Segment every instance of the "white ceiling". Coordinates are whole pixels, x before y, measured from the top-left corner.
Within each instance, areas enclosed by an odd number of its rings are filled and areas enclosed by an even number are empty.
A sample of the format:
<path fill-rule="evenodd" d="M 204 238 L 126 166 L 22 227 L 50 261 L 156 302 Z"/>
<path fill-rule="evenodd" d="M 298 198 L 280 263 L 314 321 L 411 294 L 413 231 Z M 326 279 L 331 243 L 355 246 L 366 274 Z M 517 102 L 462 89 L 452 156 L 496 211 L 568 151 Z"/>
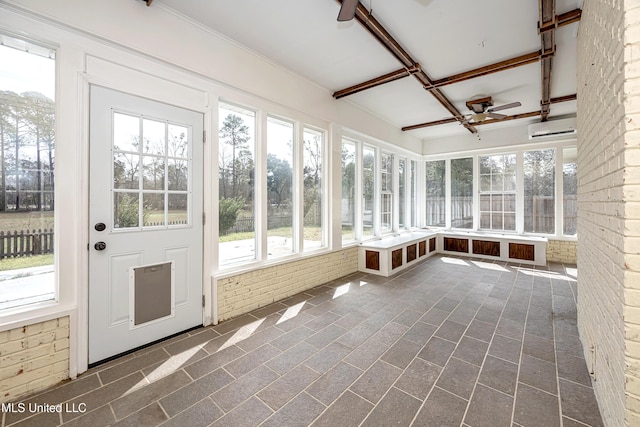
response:
<path fill-rule="evenodd" d="M 156 0 L 151 7 L 159 3 L 205 26 L 334 92 L 402 68 L 401 64 L 356 21 L 336 22 L 340 6 L 336 0 Z M 433 80 L 470 70 L 539 50 L 541 46 L 538 31 L 538 2 L 530 0 L 361 0 L 361 2 Z M 412 77 L 405 78 L 339 99 L 334 102 L 351 102 L 400 128 L 406 126 L 448 118 L 452 115 Z M 541 65 L 536 63 L 441 87 L 441 91 L 463 113 L 469 113 L 464 102 L 479 95 L 491 96 L 495 106 L 520 100 L 522 106 L 500 112 L 510 115 L 539 110 L 541 95 Z M 554 57 L 551 85 L 551 98 L 576 94 L 576 36 L 578 22 L 556 29 L 556 53 Z M 462 126 L 455 123 L 408 131 L 419 138 L 430 138 L 469 132 Z M 576 100 L 552 105 L 549 119 L 576 114 Z M 556 15 L 582 7 L 582 0 L 556 0 Z M 478 130 L 525 124 L 540 120 L 532 118 L 481 126 Z"/>

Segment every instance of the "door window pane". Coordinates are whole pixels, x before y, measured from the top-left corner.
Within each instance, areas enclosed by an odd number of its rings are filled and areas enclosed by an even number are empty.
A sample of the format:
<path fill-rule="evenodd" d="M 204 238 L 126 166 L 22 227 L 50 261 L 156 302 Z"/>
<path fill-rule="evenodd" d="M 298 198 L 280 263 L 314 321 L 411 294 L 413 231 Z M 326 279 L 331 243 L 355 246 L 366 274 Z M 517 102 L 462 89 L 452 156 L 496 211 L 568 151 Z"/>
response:
<path fill-rule="evenodd" d="M 342 233 L 342 241 L 346 242 L 355 240 L 355 230 L 354 226 L 355 220 L 355 189 L 356 167 L 356 148 L 354 143 L 347 140 L 343 140 L 342 145 L 342 194 L 341 211 Z"/>
<path fill-rule="evenodd" d="M 323 181 L 323 164 L 324 142 L 322 133 L 311 129 L 304 129 L 303 138 L 303 159 L 304 163 L 303 168 L 303 231 L 304 235 L 303 250 L 313 249 L 325 246 L 324 240 L 323 219 L 323 193 L 322 189 Z"/>
<path fill-rule="evenodd" d="M 267 121 L 267 180 L 268 200 L 267 213 L 268 217 L 267 234 L 267 241 L 268 259 L 293 253 L 293 155 L 294 125 L 290 122 L 270 117 Z"/>
<path fill-rule="evenodd" d="M 555 230 L 555 152 L 554 149 L 528 151 L 524 152 L 524 228 L 525 232 L 553 234 Z"/>
<path fill-rule="evenodd" d="M 237 262 L 250 261 L 256 259 L 255 206 L 255 137 L 256 121 L 255 112 L 238 106 L 227 104 L 220 104 L 219 111 L 219 201 L 219 262 L 221 266 Z"/>
<path fill-rule="evenodd" d="M 368 147 L 363 147 L 363 175 L 362 179 L 363 191 L 363 228 L 362 233 L 363 237 L 372 236 L 374 235 L 373 222 L 375 197 L 374 198 L 375 186 L 375 178 L 376 168 L 375 149 Z"/>
<path fill-rule="evenodd" d="M 452 228 L 460 228 L 469 229 L 473 227 L 473 158 L 463 158 L 461 159 L 455 159 L 451 160 L 451 224 Z"/>
<path fill-rule="evenodd" d="M 0 34 L 0 131 L 0 272 L 0 310 L 55 299 L 56 295 L 54 267 L 54 214 L 55 140 L 55 51 L 48 48 Z"/>
<path fill-rule="evenodd" d="M 112 167 L 113 179 L 113 229 L 124 229 L 178 225 L 188 225 L 189 160 L 186 156 L 189 152 L 189 128 L 181 125 L 158 120 L 152 120 L 124 112 L 113 111 Z M 177 199 L 184 199 L 185 203 L 172 206 L 171 201 Z M 168 196 L 169 204 L 165 203 Z"/>
<path fill-rule="evenodd" d="M 425 193 L 426 225 L 430 226 L 445 227 L 445 181 L 446 165 L 444 159 L 439 161 L 426 161 L 425 166 L 426 189 Z"/>

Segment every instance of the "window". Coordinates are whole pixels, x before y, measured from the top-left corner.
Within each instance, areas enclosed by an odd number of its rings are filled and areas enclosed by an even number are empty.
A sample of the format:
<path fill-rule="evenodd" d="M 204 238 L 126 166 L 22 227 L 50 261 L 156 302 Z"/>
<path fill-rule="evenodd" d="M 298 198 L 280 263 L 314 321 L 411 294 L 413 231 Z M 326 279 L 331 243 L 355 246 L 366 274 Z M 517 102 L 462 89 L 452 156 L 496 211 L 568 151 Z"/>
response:
<path fill-rule="evenodd" d="M 469 229 L 473 228 L 473 158 L 463 158 L 461 159 L 455 159 L 451 160 L 451 227 Z"/>
<path fill-rule="evenodd" d="M 294 236 L 293 225 L 293 157 L 294 123 L 274 118 L 268 116 L 267 123 L 267 187 L 268 197 L 267 214 L 268 218 L 267 225 L 267 243 L 268 259 L 293 253 L 293 240 Z"/>
<path fill-rule="evenodd" d="M 405 188 L 406 172 L 406 159 L 400 159 L 398 165 L 398 171 L 399 189 L 398 193 L 399 203 L 399 225 L 400 229 L 405 228 L 406 224 L 406 192 Z"/>
<path fill-rule="evenodd" d="M 343 140 L 342 145 L 342 196 L 341 211 L 342 233 L 342 241 L 346 242 L 355 240 L 355 195 L 356 184 L 355 180 L 356 176 L 356 148 L 355 143 L 347 140 Z"/>
<path fill-rule="evenodd" d="M 381 231 L 383 233 L 392 231 L 393 227 L 393 155 L 385 153 L 383 153 L 381 157 L 381 192 L 380 209 Z"/>
<path fill-rule="evenodd" d="M 0 310 L 57 298 L 54 277 L 54 215 L 55 133 L 55 50 L 0 34 L 0 241 Z"/>
<path fill-rule="evenodd" d="M 375 149 L 368 147 L 363 147 L 363 173 L 362 180 L 363 192 L 362 196 L 363 200 L 363 236 L 374 236 L 374 227 L 373 229 L 374 220 L 373 215 L 375 199 L 375 186 L 376 160 Z"/>
<path fill-rule="evenodd" d="M 524 231 L 527 232 L 553 234 L 555 230 L 555 149 L 544 149 L 546 150 L 524 151 Z"/>
<path fill-rule="evenodd" d="M 505 155 L 479 156 L 480 180 L 480 228 L 492 230 L 516 230 L 516 215 L 515 211 L 516 197 L 516 176 L 515 171 L 516 157 L 515 153 Z"/>
<path fill-rule="evenodd" d="M 577 157 L 577 151 L 576 147 L 563 149 L 563 235 L 576 235 L 577 229 L 577 165 L 576 161 Z"/>
<path fill-rule="evenodd" d="M 323 219 L 323 163 L 324 147 L 323 134 L 317 131 L 305 128 L 303 135 L 303 207 L 303 223 L 304 237 L 303 250 L 313 249 L 325 246 L 324 238 Z"/>
<path fill-rule="evenodd" d="M 219 109 L 219 216 L 219 265 L 224 265 L 236 262 L 254 260 L 256 256 L 256 241 L 255 224 L 256 212 L 254 203 L 255 197 L 254 187 L 255 159 L 255 112 L 229 104 L 220 104 Z"/>
<path fill-rule="evenodd" d="M 410 214 L 411 218 L 410 225 L 412 227 L 417 227 L 417 182 L 416 178 L 417 170 L 417 162 L 413 160 L 410 163 Z"/>
<path fill-rule="evenodd" d="M 446 194 L 445 181 L 446 165 L 444 159 L 439 161 L 427 161 L 425 164 L 426 197 L 425 198 L 426 225 L 430 226 L 445 227 L 445 212 Z"/>

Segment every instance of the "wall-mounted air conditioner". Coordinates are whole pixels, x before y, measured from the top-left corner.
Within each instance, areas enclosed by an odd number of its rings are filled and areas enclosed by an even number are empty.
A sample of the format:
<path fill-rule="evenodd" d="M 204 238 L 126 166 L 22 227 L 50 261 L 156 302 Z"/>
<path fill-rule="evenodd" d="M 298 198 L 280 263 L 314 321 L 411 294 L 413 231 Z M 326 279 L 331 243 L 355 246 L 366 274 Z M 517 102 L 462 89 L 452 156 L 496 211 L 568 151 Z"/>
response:
<path fill-rule="evenodd" d="M 529 140 L 536 140 L 558 138 L 566 138 L 576 134 L 577 133 L 576 126 L 576 118 L 568 118 L 566 119 L 552 120 L 544 122 L 535 123 L 528 126 L 528 132 Z"/>

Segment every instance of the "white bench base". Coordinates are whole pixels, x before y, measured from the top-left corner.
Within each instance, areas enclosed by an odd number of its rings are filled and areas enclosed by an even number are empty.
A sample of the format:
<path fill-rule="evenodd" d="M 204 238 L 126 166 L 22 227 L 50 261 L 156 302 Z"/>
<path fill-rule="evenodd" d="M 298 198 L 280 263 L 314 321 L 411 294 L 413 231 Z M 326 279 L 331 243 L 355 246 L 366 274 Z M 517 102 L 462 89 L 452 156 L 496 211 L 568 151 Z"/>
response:
<path fill-rule="evenodd" d="M 396 273 L 436 253 L 491 259 L 533 265 L 546 265 L 546 249 L 547 239 L 543 237 L 502 234 L 455 231 L 416 231 L 378 240 L 365 242 L 359 246 L 358 265 L 359 271 L 380 275 L 387 277 Z"/>

